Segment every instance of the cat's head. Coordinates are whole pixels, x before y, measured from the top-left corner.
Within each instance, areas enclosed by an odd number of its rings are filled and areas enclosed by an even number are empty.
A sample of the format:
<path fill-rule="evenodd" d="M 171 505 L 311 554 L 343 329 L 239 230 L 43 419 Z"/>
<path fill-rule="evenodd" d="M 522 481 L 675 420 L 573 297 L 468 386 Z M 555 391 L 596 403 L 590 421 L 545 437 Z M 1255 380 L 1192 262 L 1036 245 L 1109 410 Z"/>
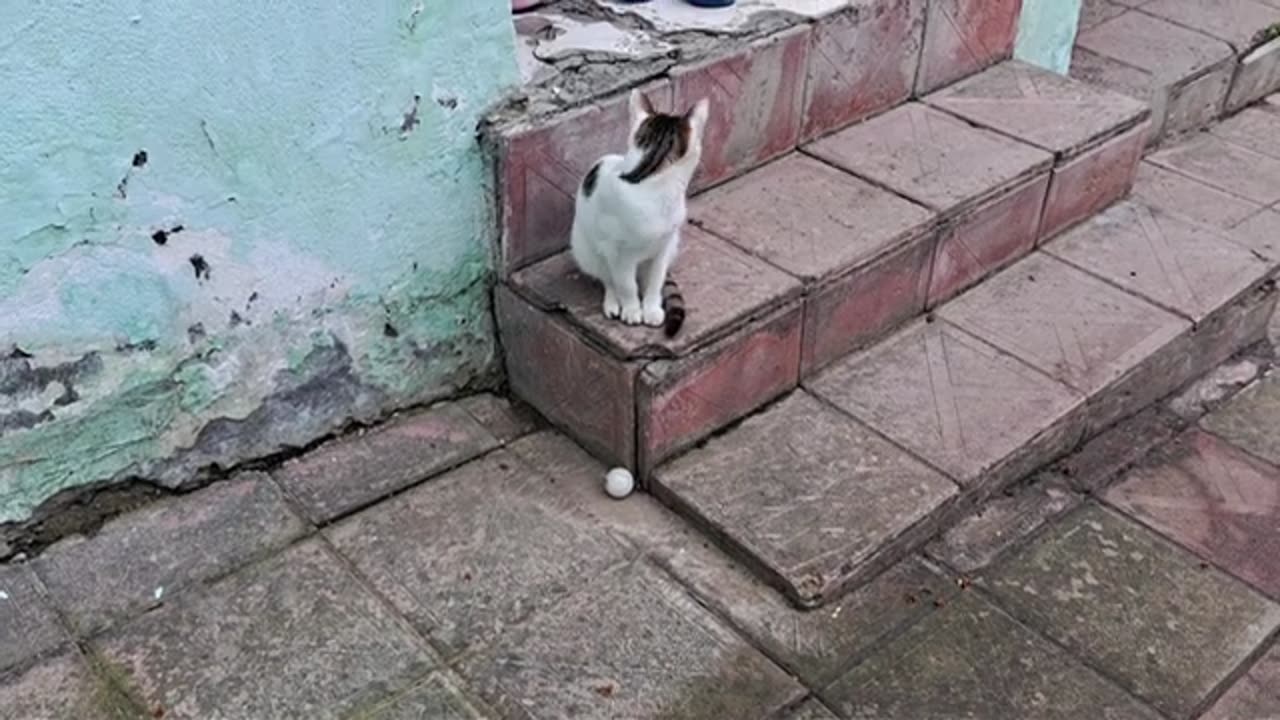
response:
<path fill-rule="evenodd" d="M 674 115 L 657 112 L 648 98 L 638 90 L 633 90 L 630 97 L 630 132 L 628 157 L 638 159 L 633 169 L 623 177 L 632 182 L 639 182 L 668 168 L 676 168 L 691 176 L 701 157 L 703 137 L 709 114 L 709 101 L 703 98 L 684 114 Z"/>

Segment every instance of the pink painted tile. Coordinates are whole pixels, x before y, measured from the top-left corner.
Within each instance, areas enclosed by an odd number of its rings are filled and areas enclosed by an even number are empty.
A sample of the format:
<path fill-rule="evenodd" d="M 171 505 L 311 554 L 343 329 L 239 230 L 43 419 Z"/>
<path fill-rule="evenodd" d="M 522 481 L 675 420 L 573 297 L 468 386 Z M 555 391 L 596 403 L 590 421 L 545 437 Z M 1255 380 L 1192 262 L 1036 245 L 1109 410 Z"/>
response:
<path fill-rule="evenodd" d="M 804 384 L 806 388 L 843 409 L 943 471 L 979 497 L 1024 476 L 1074 446 L 1081 439 L 1083 396 L 944 321 L 916 323 L 862 354 L 850 356 Z"/>
<path fill-rule="evenodd" d="M 504 285 L 495 287 L 495 308 L 505 356 L 508 379 L 514 393 L 526 401 L 553 423 L 566 430 L 589 450 L 613 464 L 632 467 L 635 456 L 635 378 L 639 368 L 637 364 L 621 361 L 587 344 L 575 329 L 552 313 L 545 312 L 522 298 Z"/>
<path fill-rule="evenodd" d="M 806 301 L 804 338 L 801 373 L 802 378 L 852 351 L 866 346 L 897 326 L 921 313 L 926 304 L 931 265 L 935 251 L 934 240 L 927 238 L 907 244 L 846 275 L 833 280 L 811 293 Z"/>
<path fill-rule="evenodd" d="M 887 555 L 900 554 L 934 530 L 936 518 L 951 505 L 958 492 L 953 482 L 847 417 L 800 391 L 721 437 L 660 469 L 654 480 L 656 491 L 724 538 L 800 606 L 813 607 L 834 598 L 844 588 L 885 568 Z M 750 481 L 744 483 L 743 468 L 750 468 Z"/>
<path fill-rule="evenodd" d="M 1144 161 L 1139 169 L 1132 196 L 1135 200 L 1173 215 L 1183 216 L 1194 222 L 1224 230 L 1235 227 L 1262 209 L 1261 205 L 1230 194 L 1172 171 Z"/>
<path fill-rule="evenodd" d="M 1270 276 L 1274 265 L 1259 259 L 1248 249 L 1208 226 L 1199 225 L 1135 202 L 1124 202 L 1113 207 L 1046 246 L 1045 251 L 1167 309 L 1176 312 L 1198 324 Z"/>
<path fill-rule="evenodd" d="M 1232 229 L 1231 234 L 1232 238 L 1256 251 L 1271 260 L 1280 260 L 1280 211 L 1274 210 L 1263 210 L 1243 221 Z"/>
<path fill-rule="evenodd" d="M 1200 33 L 1217 38 L 1230 44 L 1239 52 L 1251 46 L 1254 36 L 1262 29 L 1280 20 L 1280 10 L 1255 0 L 1151 0 L 1141 5 L 1141 11 L 1146 14 L 1156 16 L 1187 28 L 1193 28 Z"/>
<path fill-rule="evenodd" d="M 1149 111 L 1142 103 L 1123 94 L 1054 73 L 1017 60 L 1009 60 L 928 96 L 924 102 L 977 124 L 1053 153 L 1059 161 L 1069 160 L 1109 137 L 1139 124 Z"/>
<path fill-rule="evenodd" d="M 502 130 L 497 145 L 502 213 L 501 270 L 505 274 L 567 247 L 577 189 L 584 175 L 602 155 L 625 151 L 628 131 L 628 102 L 625 94 L 587 107 L 528 124 L 521 123 Z M 657 107 L 670 107 L 672 97 L 671 86 L 665 80 L 645 90 Z"/>
<path fill-rule="evenodd" d="M 1129 11 L 1079 33 L 1070 73 L 1072 77 L 1099 84 L 1147 102 L 1151 105 L 1153 127 L 1151 138 L 1153 144 L 1165 137 L 1202 127 L 1219 118 L 1236 68 L 1232 47 L 1222 41 L 1138 11 Z"/>
<path fill-rule="evenodd" d="M 796 153 L 697 197 L 689 210 L 694 223 L 806 281 L 822 280 L 863 265 L 899 245 L 908 243 L 928 233 L 934 224 L 935 213 L 812 158 Z"/>
<path fill-rule="evenodd" d="M 807 72 L 806 95 L 802 140 L 809 140 L 894 106 L 911 96 L 921 53 L 926 0 L 860 0 L 850 9 L 818 20 L 815 25 Z"/>
<path fill-rule="evenodd" d="M 943 231 L 938 244 L 932 267 L 927 303 L 929 307 L 935 307 L 983 278 L 1032 251 L 1036 242 L 1050 176 L 1044 173 L 1001 197 L 978 207 L 953 220 L 949 229 Z"/>
<path fill-rule="evenodd" d="M 616 357 L 624 359 L 683 356 L 726 335 L 751 318 L 779 306 L 800 294 L 802 284 L 782 271 L 693 226 L 685 226 L 681 249 L 670 276 L 678 282 L 686 302 L 687 315 L 684 325 L 674 338 L 667 339 L 660 328 L 628 326 L 602 315 L 603 290 L 597 283 L 577 271 L 567 251 L 514 274 L 511 284 L 516 291 L 542 309 L 559 314 Z"/>
<path fill-rule="evenodd" d="M 1100 210 L 1123 198 L 1132 188 L 1151 128 L 1148 121 L 1055 168 L 1046 201 L 1044 214 L 1039 233 L 1041 239 L 1051 238 L 1071 226 L 1092 216 Z"/>
<path fill-rule="evenodd" d="M 1217 137 L 1273 159 L 1280 159 L 1280 117 L 1273 113 L 1255 109 L 1248 109 L 1214 126 L 1210 132 Z"/>
<path fill-rule="evenodd" d="M 1190 329 L 1189 322 L 1116 288 L 1053 257 L 1037 252 L 941 309 L 938 314 L 1089 397 L 1092 426 L 1101 428 L 1167 394 L 1187 380 L 1167 371 L 1158 361 L 1169 361 L 1171 345 Z"/>
<path fill-rule="evenodd" d="M 921 65 L 916 85 L 917 94 L 925 94 L 1009 57 L 1012 53 L 1022 0 L 930 0 L 927 16 Z"/>
<path fill-rule="evenodd" d="M 1230 142 L 1212 134 L 1205 134 L 1150 155 L 1148 160 L 1156 165 L 1258 204 L 1269 205 L 1280 201 L 1280 160 L 1234 142 Z"/>
<path fill-rule="evenodd" d="M 675 361 L 659 360 L 649 364 L 640 375 L 637 405 L 640 445 L 639 472 L 643 478 L 660 462 L 725 426 L 743 417 L 797 385 L 799 374 L 802 327 L 802 304 L 795 302 L 751 324 L 713 346 L 691 356 Z"/>
<path fill-rule="evenodd" d="M 805 69 L 808 57 L 810 28 L 804 25 L 754 43 L 731 55 L 673 71 L 670 79 L 677 108 L 691 107 L 702 98 L 710 99 L 711 111 L 704 140 L 702 160 L 692 185 L 695 191 L 723 181 L 793 149 L 798 141 L 802 122 Z"/>
<path fill-rule="evenodd" d="M 1274 561 L 1280 554 L 1280 470 L 1256 459 L 1209 434 L 1194 429 L 1155 453 L 1147 462 L 1132 471 L 1124 481 L 1107 492 L 1108 502 L 1280 600 L 1280 565 Z"/>
<path fill-rule="evenodd" d="M 1052 154 L 973 126 L 948 114 L 921 103 L 910 103 L 810 144 L 807 151 L 836 166 L 879 184 L 946 215 L 953 215 L 1046 172 L 1052 164 Z"/>

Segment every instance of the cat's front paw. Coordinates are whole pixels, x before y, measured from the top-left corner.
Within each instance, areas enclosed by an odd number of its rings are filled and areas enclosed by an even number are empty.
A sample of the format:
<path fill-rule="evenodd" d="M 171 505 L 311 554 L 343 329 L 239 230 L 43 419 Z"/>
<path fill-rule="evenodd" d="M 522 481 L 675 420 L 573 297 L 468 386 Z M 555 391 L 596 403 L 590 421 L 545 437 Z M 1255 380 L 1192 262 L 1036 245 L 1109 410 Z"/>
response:
<path fill-rule="evenodd" d="M 611 295 L 606 295 L 603 304 L 603 312 L 607 318 L 616 319 L 622 315 L 622 309 L 621 305 L 617 299 Z"/>
<path fill-rule="evenodd" d="M 636 305 L 622 306 L 621 315 L 622 322 L 628 325 L 637 325 L 641 324 L 644 316 L 642 309 L 639 303 L 634 304 Z"/>
<path fill-rule="evenodd" d="M 642 318 L 643 324 L 652 327 L 659 327 L 663 326 L 665 319 L 665 312 L 661 306 L 662 305 L 652 306 L 645 305 L 643 309 L 642 314 Z"/>

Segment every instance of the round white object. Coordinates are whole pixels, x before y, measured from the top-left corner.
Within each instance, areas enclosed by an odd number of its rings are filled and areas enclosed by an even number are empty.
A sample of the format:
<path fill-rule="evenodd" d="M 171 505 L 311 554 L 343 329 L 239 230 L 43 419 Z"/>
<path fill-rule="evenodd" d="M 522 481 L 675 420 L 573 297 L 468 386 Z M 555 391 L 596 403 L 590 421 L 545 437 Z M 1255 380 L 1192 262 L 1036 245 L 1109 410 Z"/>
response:
<path fill-rule="evenodd" d="M 622 499 L 627 497 L 633 492 L 635 484 L 632 473 L 623 467 L 618 467 L 611 470 L 606 474 L 605 481 L 605 491 L 611 497 L 617 499 Z"/>

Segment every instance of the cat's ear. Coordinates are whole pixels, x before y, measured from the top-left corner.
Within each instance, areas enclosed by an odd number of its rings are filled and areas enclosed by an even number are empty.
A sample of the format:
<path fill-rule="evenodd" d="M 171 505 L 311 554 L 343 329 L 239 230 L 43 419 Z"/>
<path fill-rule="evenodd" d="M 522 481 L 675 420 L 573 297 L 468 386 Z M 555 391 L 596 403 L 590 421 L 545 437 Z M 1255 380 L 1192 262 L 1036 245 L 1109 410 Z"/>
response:
<path fill-rule="evenodd" d="M 651 100 L 638 89 L 632 89 L 629 101 L 631 126 L 633 130 L 639 126 L 644 120 L 655 113 Z"/>
<path fill-rule="evenodd" d="M 710 106 L 708 98 L 701 98 L 688 113 L 686 117 L 694 137 L 700 140 L 701 139 L 709 117 Z"/>

